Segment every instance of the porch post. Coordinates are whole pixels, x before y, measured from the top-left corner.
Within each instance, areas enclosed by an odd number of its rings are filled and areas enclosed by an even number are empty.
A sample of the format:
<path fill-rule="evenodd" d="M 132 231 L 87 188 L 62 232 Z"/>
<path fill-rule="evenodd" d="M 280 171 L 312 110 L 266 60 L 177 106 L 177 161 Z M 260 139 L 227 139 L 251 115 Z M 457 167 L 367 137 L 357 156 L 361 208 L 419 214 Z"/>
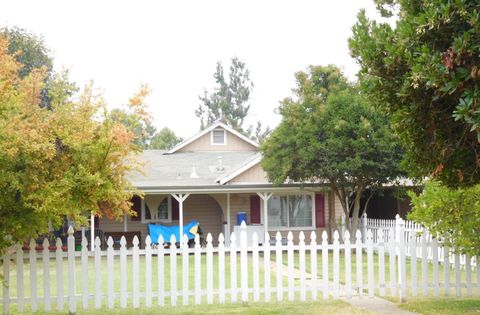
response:
<path fill-rule="evenodd" d="M 90 244 L 91 250 L 93 253 L 94 249 L 94 242 L 95 236 L 94 231 L 95 227 L 94 222 L 94 215 L 92 210 L 90 218 L 91 223 L 90 226 L 90 240 L 91 238 Z"/>
<path fill-rule="evenodd" d="M 268 215 L 267 211 L 268 207 L 268 201 L 271 197 L 274 194 L 272 193 L 258 193 L 257 191 L 257 195 L 263 200 L 264 208 L 263 206 L 264 212 L 263 210 L 264 219 L 263 221 L 265 232 L 268 232 Z M 264 241 L 268 241 L 270 240 L 266 240 Z"/>
<path fill-rule="evenodd" d="M 227 223 L 227 227 L 226 231 L 225 240 L 226 246 L 230 246 L 230 242 L 231 226 L 231 206 L 230 193 L 227 193 L 227 215 L 226 219 Z"/>
<path fill-rule="evenodd" d="M 183 202 L 188 198 L 189 194 L 170 194 L 178 201 L 179 205 L 179 232 L 180 240 L 176 240 L 180 243 L 180 247 L 182 247 L 183 229 Z"/>

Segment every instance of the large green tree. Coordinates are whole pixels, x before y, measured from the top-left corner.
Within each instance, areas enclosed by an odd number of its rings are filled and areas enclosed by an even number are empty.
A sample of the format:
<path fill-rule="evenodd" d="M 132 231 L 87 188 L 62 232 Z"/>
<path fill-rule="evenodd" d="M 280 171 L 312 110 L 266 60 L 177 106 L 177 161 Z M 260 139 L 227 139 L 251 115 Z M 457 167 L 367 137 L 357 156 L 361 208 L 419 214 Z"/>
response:
<path fill-rule="evenodd" d="M 407 150 L 406 158 L 411 175 L 421 177 L 431 175 L 450 187 L 467 186 L 478 183 L 480 179 L 480 38 L 479 7 L 477 1 L 448 1 L 376 0 L 378 7 L 386 18 L 395 14 L 396 21 L 380 23 L 368 19 L 363 10 L 359 13 L 357 22 L 353 28 L 353 34 L 349 41 L 351 52 L 361 66 L 359 75 L 363 90 L 375 103 L 392 113 L 399 134 Z"/>
<path fill-rule="evenodd" d="M 148 149 L 168 150 L 172 148 L 183 140 L 181 137 L 176 136 L 176 134 L 170 129 L 166 127 L 164 127 L 158 132 L 153 136 L 148 147 Z"/>
<path fill-rule="evenodd" d="M 47 68 L 34 68 L 25 77 L 20 76 L 22 65 L 8 51 L 8 41 L 0 34 L 0 253 L 13 243 L 20 242 L 48 231 L 49 224 L 56 226 L 67 216 L 79 222 L 85 222 L 85 218 L 91 211 L 97 214 L 116 218 L 130 212 L 130 198 L 135 190 L 126 179 L 125 174 L 137 167 L 135 156 L 136 148 L 133 144 L 133 134 L 123 126 L 114 122 L 100 99 L 93 98 L 90 87 L 86 89 L 77 100 L 73 101 L 64 95 L 51 101 L 52 110 L 39 106 Z M 59 86 L 54 95 L 62 95 Z"/>
<path fill-rule="evenodd" d="M 257 121 L 255 128 L 251 125 L 247 128 L 244 127 L 244 123 L 250 109 L 249 99 L 253 89 L 253 84 L 250 78 L 250 72 L 244 62 L 235 57 L 231 59 L 228 76 L 225 75 L 223 66 L 221 62 L 217 62 L 216 69 L 214 76 L 216 86 L 210 94 L 206 89 L 203 95 L 199 96 L 201 102 L 195 112 L 196 116 L 200 119 L 200 128 L 204 129 L 218 120 L 223 121 L 238 131 L 248 136 L 258 142 L 262 142 L 270 132 L 269 126 L 263 129 L 261 121 Z"/>
<path fill-rule="evenodd" d="M 395 181 L 400 174 L 399 163 L 402 154 L 395 135 L 392 131 L 387 116 L 375 109 L 357 89 L 348 82 L 337 67 L 331 65 L 326 67 L 318 66 L 310 66 L 307 72 L 296 72 L 297 85 L 294 90 L 295 98 L 287 98 L 282 101 L 278 111 L 282 116 L 282 121 L 261 146 L 261 150 L 264 156 L 262 164 L 270 180 L 279 185 L 285 181 L 327 183 L 341 202 L 346 219 L 347 228 L 354 232 L 358 225 L 358 217 L 365 208 L 361 209 L 361 198 L 367 190 L 371 192 L 381 188 L 383 184 Z"/>

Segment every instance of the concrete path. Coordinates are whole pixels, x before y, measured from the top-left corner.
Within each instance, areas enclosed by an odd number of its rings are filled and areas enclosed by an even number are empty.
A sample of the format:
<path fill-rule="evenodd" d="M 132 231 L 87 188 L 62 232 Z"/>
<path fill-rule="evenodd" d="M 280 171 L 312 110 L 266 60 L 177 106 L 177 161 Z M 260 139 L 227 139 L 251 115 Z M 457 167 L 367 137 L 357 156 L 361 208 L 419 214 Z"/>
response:
<path fill-rule="evenodd" d="M 349 299 L 345 298 L 345 290 L 343 285 L 340 285 L 340 292 L 341 300 L 355 307 L 362 308 L 367 310 L 375 314 L 390 315 L 396 314 L 401 315 L 413 315 L 417 314 L 402 309 L 394 303 L 376 296 L 372 298 L 364 295 L 363 297 L 355 296 Z M 288 267 L 282 264 L 282 274 L 287 278 L 289 274 Z M 298 280 L 300 278 L 300 274 L 299 270 L 295 268 L 294 271 L 294 278 Z M 273 275 L 277 271 L 275 262 L 271 262 L 271 270 Z M 322 284 L 320 279 L 318 286 L 320 292 L 322 289 Z M 306 273 L 306 279 L 311 279 L 311 275 L 308 273 Z M 310 281 L 306 281 L 307 288 L 310 285 Z M 333 288 L 333 283 L 330 283 L 329 287 Z"/>

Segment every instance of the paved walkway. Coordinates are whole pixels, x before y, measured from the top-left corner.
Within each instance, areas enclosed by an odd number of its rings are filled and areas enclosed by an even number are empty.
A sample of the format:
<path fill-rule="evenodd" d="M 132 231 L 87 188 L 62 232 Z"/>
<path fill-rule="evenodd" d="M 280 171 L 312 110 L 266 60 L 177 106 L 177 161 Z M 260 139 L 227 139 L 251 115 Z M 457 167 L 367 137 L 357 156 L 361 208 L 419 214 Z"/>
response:
<path fill-rule="evenodd" d="M 377 314 L 391 315 L 395 314 L 402 315 L 413 315 L 417 314 L 402 309 L 394 303 L 376 296 L 372 298 L 365 295 L 361 297 L 357 296 L 347 299 L 344 294 L 345 290 L 343 285 L 340 285 L 340 300 L 341 300 L 355 307 L 366 309 L 370 312 Z M 288 266 L 282 265 L 282 273 L 285 277 L 289 277 Z M 299 270 L 295 268 L 294 271 L 294 279 L 300 279 L 300 274 Z M 271 264 L 271 268 L 272 274 L 276 272 L 276 263 L 272 261 Z M 311 279 L 311 275 L 308 273 L 306 273 L 306 279 Z M 318 287 L 320 292 L 322 288 L 322 283 L 319 283 Z M 309 286 L 311 281 L 307 281 L 306 285 Z M 333 287 L 333 283 L 330 283 L 329 287 Z"/>

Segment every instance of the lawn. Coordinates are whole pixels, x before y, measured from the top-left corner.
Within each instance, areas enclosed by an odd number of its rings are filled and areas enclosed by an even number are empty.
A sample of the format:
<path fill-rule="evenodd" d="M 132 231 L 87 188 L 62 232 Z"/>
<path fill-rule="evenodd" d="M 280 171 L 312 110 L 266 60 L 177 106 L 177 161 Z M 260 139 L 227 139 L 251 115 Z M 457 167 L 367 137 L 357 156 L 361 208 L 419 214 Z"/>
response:
<path fill-rule="evenodd" d="M 435 299 L 412 299 L 400 305 L 403 309 L 421 314 L 428 315 L 455 315 L 480 314 L 480 299 L 470 299 L 439 298 Z"/>

